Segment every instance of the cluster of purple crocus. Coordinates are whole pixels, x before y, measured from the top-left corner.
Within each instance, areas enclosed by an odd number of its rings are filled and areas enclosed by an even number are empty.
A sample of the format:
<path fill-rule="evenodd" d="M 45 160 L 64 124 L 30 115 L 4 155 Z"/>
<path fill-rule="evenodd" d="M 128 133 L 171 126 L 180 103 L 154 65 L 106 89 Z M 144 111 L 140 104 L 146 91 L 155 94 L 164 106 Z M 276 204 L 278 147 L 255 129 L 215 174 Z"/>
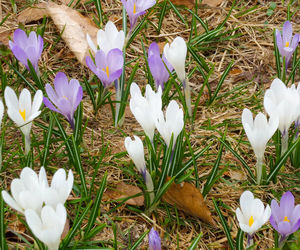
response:
<path fill-rule="evenodd" d="M 83 97 L 83 92 L 82 88 L 79 83 L 77 79 L 71 79 L 69 83 L 67 76 L 62 72 L 58 72 L 54 80 L 54 85 L 55 91 L 50 84 L 46 84 L 46 92 L 48 96 L 43 99 L 44 103 L 47 107 L 53 111 L 60 113 L 65 117 L 70 124 L 73 130 L 75 127 L 74 114 Z M 33 30 L 27 37 L 26 32 L 18 28 L 14 33 L 13 37 L 15 41 L 10 41 L 9 45 L 13 53 L 18 60 L 29 70 L 28 61 L 29 60 L 34 68 L 37 74 L 39 75 L 38 61 L 41 56 L 43 48 L 43 40 L 41 36 L 36 34 Z"/>

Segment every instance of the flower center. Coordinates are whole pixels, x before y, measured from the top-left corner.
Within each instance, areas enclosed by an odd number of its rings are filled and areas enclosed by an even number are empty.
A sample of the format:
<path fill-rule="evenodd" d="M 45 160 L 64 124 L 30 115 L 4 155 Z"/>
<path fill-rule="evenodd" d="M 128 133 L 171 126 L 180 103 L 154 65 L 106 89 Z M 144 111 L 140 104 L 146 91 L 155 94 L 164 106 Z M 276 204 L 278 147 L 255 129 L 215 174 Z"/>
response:
<path fill-rule="evenodd" d="M 290 221 L 287 216 L 284 216 L 284 217 L 283 221 L 287 222 L 291 222 Z"/>
<path fill-rule="evenodd" d="M 136 3 L 134 3 L 133 10 L 133 14 L 136 14 Z"/>
<path fill-rule="evenodd" d="M 64 95 L 63 98 L 67 100 L 69 99 Z"/>
<path fill-rule="evenodd" d="M 289 42 L 286 42 L 285 47 L 289 47 Z"/>
<path fill-rule="evenodd" d="M 251 228 L 252 224 L 253 226 L 254 220 L 253 216 L 251 216 L 248 223 Z"/>
<path fill-rule="evenodd" d="M 110 74 L 108 66 L 107 65 L 105 70 L 104 68 L 102 69 L 105 73 L 106 72 L 108 79 L 110 75 Z"/>
<path fill-rule="evenodd" d="M 26 120 L 26 111 L 25 108 L 22 112 L 21 109 L 19 109 L 19 112 L 24 121 Z"/>

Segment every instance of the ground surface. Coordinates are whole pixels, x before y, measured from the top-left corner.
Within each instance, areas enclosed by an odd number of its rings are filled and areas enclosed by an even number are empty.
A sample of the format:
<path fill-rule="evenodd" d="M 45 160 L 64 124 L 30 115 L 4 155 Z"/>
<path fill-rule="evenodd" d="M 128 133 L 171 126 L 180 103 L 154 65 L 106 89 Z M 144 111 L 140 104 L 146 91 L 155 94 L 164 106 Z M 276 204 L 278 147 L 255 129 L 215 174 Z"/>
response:
<path fill-rule="evenodd" d="M 208 152 L 197 160 L 200 190 L 215 161 L 220 145 L 218 141 L 227 129 L 226 140 L 241 154 L 254 172 L 255 166 L 255 157 L 242 128 L 241 119 L 242 110 L 246 107 L 255 112 L 263 111 L 262 96 L 276 75 L 276 69 L 272 33 L 274 28 L 280 28 L 286 19 L 287 7 L 280 1 L 276 1 L 276 8 L 270 16 L 270 1 L 238 1 L 225 25 L 225 30 L 235 29 L 228 40 L 222 39 L 201 44 L 204 49 L 197 52 L 209 63 L 216 66 L 208 82 L 213 92 L 223 72 L 230 62 L 234 60 L 233 67 L 223 84 L 216 100 L 211 105 L 207 105 L 208 92 L 206 87 L 200 100 L 194 124 L 186 123 L 186 130 L 191 131 L 190 140 L 194 150 L 202 149 L 210 142 L 214 142 Z M 184 214 L 165 204 L 161 204 L 150 217 L 129 210 L 125 204 L 109 214 L 109 210 L 117 206 L 115 202 L 106 201 L 101 204 L 102 215 L 97 218 L 97 222 L 109 225 L 96 235 L 93 240 L 102 242 L 107 247 L 113 247 L 114 236 L 111 223 L 115 221 L 117 228 L 117 237 L 120 249 L 126 249 L 130 241 L 134 242 L 148 229 L 155 225 L 163 239 L 162 243 L 165 249 L 186 249 L 197 235 L 203 232 L 198 249 L 225 249 L 229 246 L 221 224 L 215 229 L 198 219 Z M 85 92 L 83 102 L 83 120 L 88 122 L 84 132 L 82 160 L 88 185 L 95 173 L 96 177 L 94 185 L 98 188 L 104 172 L 108 172 L 107 184 L 111 186 L 121 181 L 132 184 L 141 185 L 119 168 L 129 164 L 128 156 L 119 157 L 115 155 L 126 150 L 122 144 L 126 135 L 142 134 L 142 130 L 128 109 L 123 127 L 119 129 L 113 126 L 111 112 L 108 105 L 101 108 L 95 117 L 89 97 Z M 289 190 L 294 193 L 299 204 L 300 171 L 287 164 L 278 177 L 277 183 L 266 186 L 256 186 L 249 183 L 246 171 L 232 153 L 225 149 L 219 169 L 227 169 L 212 188 L 206 198 L 207 204 L 215 219 L 219 221 L 211 199 L 220 200 L 220 207 L 235 239 L 238 229 L 238 225 L 235 215 L 235 210 L 239 205 L 239 198 L 242 192 L 248 189 L 254 192 L 257 197 L 268 203 L 274 198 L 278 198 L 283 191 Z M 149 17 L 150 21 L 127 50 L 128 60 L 137 59 L 140 65 L 134 80 L 141 86 L 146 86 L 147 80 L 144 69 L 145 64 L 140 39 L 144 39 L 147 48 L 152 41 L 162 43 L 169 42 L 179 34 L 188 41 L 192 16 L 185 8 L 178 8 L 188 25 L 184 24 L 171 9 L 166 12 L 160 34 L 156 32 L 154 26 L 158 24 L 158 19 L 155 13 L 159 13 L 159 6 Z M 87 68 L 79 63 L 60 36 L 52 20 L 47 18 L 44 36 L 45 46 L 40 64 L 40 72 L 47 72 L 49 80 L 52 81 L 56 72 L 63 71 L 71 78 L 76 78 L 81 82 L 92 74 Z M 12 178 L 16 178 L 22 168 L 27 164 L 22 153 L 22 141 L 20 131 L 7 119 L 7 128 L 5 134 L 5 146 L 3 150 L 3 166 L 0 172 L 0 189 L 9 189 Z M 14 212 L 5 206 L 5 222 L 8 223 L 6 237 L 10 249 L 24 249 L 27 245 L 22 237 L 32 243 L 31 235 L 18 223 Z M 200 6 L 198 14 L 208 25 L 209 29 L 214 29 L 224 20 L 232 5 L 232 1 L 224 1 L 217 7 Z M 18 13 L 30 5 L 29 1 L 16 1 L 16 8 L 12 9 L 12 3 L 7 0 L 1 0 L 2 18 L 11 14 L 0 28 L 10 34 L 18 25 L 16 18 Z M 47 171 L 54 172 L 58 167 L 71 168 L 68 158 L 61 143 L 53 142 L 50 146 L 50 152 L 47 163 Z M 122 6 L 120 1 L 102 1 L 105 20 L 115 21 L 117 26 L 121 28 Z M 269 223 L 254 237 L 260 249 L 267 249 L 273 246 L 273 232 Z M 36 142 L 45 138 L 45 131 L 34 124 L 35 145 L 33 166 L 37 171 L 40 167 L 40 150 L 44 147 Z M 8 85 L 17 88 L 26 86 L 2 60 L 2 67 L 8 79 Z M 196 69 L 189 78 L 195 99 L 203 84 L 203 78 Z M 79 4 L 74 8 L 90 18 L 97 18 L 94 2 Z M 74 219 L 79 198 L 76 188 L 67 204 L 68 216 Z M 20 26 L 27 30 L 35 30 L 42 25 L 42 20 Z M 299 11 L 292 17 L 294 29 L 300 33 L 300 18 Z M 187 72 L 191 72 L 197 64 L 189 52 Z M 108 147 L 99 169 L 95 170 L 97 160 L 103 152 L 105 145 Z M 267 155 L 274 155 L 274 147 L 271 143 L 267 150 Z M 44 115 L 37 121 L 47 126 Z M 147 248 L 147 236 L 141 246 Z M 203 28 L 198 24 L 198 33 L 203 32 Z M 8 55 L 3 59 L 10 60 L 14 56 Z M 80 179 L 76 175 L 75 182 L 80 183 Z M 80 241 L 80 233 L 74 238 Z M 128 74 L 131 70 L 133 64 L 128 69 Z M 295 80 L 299 81 L 299 74 Z"/>

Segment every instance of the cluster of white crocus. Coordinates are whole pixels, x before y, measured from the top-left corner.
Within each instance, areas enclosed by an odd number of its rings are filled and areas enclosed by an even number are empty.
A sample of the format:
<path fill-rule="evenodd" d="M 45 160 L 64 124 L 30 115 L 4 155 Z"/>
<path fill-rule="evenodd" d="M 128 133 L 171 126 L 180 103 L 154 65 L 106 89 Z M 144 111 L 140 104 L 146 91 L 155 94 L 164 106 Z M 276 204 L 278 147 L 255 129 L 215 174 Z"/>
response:
<path fill-rule="evenodd" d="M 248 246 L 253 244 L 252 240 L 254 235 L 256 231 L 264 225 L 269 219 L 271 215 L 271 209 L 269 205 L 264 206 L 263 202 L 259 199 L 253 197 L 255 196 L 250 191 L 246 191 L 244 192 L 243 192 L 240 198 L 240 207 L 242 208 L 237 208 L 236 210 L 236 214 L 241 230 L 247 233 L 248 235 Z"/>
<path fill-rule="evenodd" d="M 134 163 L 137 169 L 142 175 L 144 179 L 146 186 L 150 196 L 150 202 L 152 203 L 154 199 L 154 195 L 153 191 L 154 189 L 153 182 L 151 176 L 147 170 L 145 161 L 144 156 L 144 148 L 143 144 L 141 140 L 138 136 L 134 136 L 134 140 L 133 140 L 129 137 L 125 137 L 125 147 L 130 157 Z"/>
<path fill-rule="evenodd" d="M 6 191 L 1 192 L 4 201 L 14 209 L 25 215 L 26 221 L 32 231 L 41 241 L 47 245 L 50 250 L 57 250 L 59 246 L 61 234 L 62 234 L 66 221 L 66 211 L 64 204 L 72 190 L 74 177 L 72 172 L 70 169 L 67 177 L 64 169 L 57 170 L 52 179 L 50 187 L 49 186 L 45 169 L 42 167 L 38 175 L 30 168 L 26 167 L 21 171 L 20 178 L 13 179 L 11 186 L 11 192 L 12 196 Z"/>
<path fill-rule="evenodd" d="M 246 109 L 243 110 L 242 119 L 242 123 L 247 136 L 254 151 L 257 161 L 257 182 L 260 183 L 261 179 L 264 154 L 267 143 L 274 134 L 278 128 L 282 135 L 282 141 L 281 154 L 283 155 L 286 151 L 288 147 L 288 131 L 292 123 L 297 121 L 300 116 L 300 88 L 298 83 L 298 89 L 296 89 L 294 85 L 288 87 L 279 79 L 274 79 L 270 87 L 266 92 L 264 98 L 264 107 L 270 118 L 268 122 L 265 115 L 261 113 L 257 115 L 254 121 L 250 110 Z"/>
<path fill-rule="evenodd" d="M 167 107 L 165 117 L 162 109 L 161 90 L 160 86 L 156 94 L 148 84 L 146 87 L 146 91 L 145 96 L 146 97 L 142 96 L 140 89 L 136 83 L 132 83 L 130 90 L 131 96 L 130 103 L 130 107 L 131 111 L 144 130 L 146 135 L 150 138 L 151 142 L 153 139 L 155 127 L 157 129 L 163 138 L 168 147 L 169 146 L 172 135 L 174 136 L 173 141 L 173 145 L 175 145 L 176 140 L 180 132 L 182 131 L 184 124 L 183 110 L 179 106 L 176 101 L 172 100 Z"/>
<path fill-rule="evenodd" d="M 7 107 L 7 111 L 8 115 L 15 123 L 21 130 L 24 135 L 25 141 L 25 155 L 30 151 L 30 141 L 31 143 L 30 134 L 31 128 L 33 120 L 40 115 L 41 111 L 39 110 L 43 100 L 43 95 L 41 90 L 37 90 L 32 103 L 30 91 L 25 88 L 20 92 L 19 100 L 13 89 L 7 86 L 4 93 L 5 101 Z"/>
<path fill-rule="evenodd" d="M 106 25 L 104 30 L 100 29 L 97 34 L 97 44 L 101 51 L 103 49 L 106 54 L 111 50 L 117 48 L 121 50 L 123 49 L 125 39 L 125 35 L 123 31 L 124 30 L 118 31 L 114 23 L 110 21 L 108 21 Z M 94 43 L 88 33 L 87 36 L 87 41 L 92 50 L 95 52 L 98 50 L 96 45 Z"/>

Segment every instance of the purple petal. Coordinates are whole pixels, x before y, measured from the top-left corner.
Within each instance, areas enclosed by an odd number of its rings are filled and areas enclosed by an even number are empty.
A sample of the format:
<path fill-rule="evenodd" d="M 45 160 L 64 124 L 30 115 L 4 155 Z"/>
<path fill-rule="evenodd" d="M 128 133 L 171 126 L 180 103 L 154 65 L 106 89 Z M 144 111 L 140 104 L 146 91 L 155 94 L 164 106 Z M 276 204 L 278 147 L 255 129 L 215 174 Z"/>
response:
<path fill-rule="evenodd" d="M 273 199 L 271 202 L 271 207 L 272 215 L 274 219 L 276 222 L 277 223 L 282 220 L 283 220 L 284 216 L 284 214 L 282 214 L 282 212 L 276 200 Z"/>
<path fill-rule="evenodd" d="M 18 46 L 17 47 L 16 45 L 12 47 L 12 51 L 16 58 L 28 69 L 29 69 L 27 61 L 27 57 L 28 58 L 24 50 Z"/>
<path fill-rule="evenodd" d="M 33 47 L 27 47 L 26 50 L 27 51 L 25 51 L 29 61 L 30 61 L 35 70 L 38 68 L 38 58 L 39 60 L 38 55 L 36 49 Z"/>
<path fill-rule="evenodd" d="M 82 88 L 79 83 L 78 80 L 74 79 L 71 79 L 69 85 L 69 93 L 68 98 L 72 104 L 73 105 L 73 109 L 76 110 L 77 108 L 77 107 L 82 99 L 83 94 L 82 92 Z"/>
<path fill-rule="evenodd" d="M 34 48 L 38 48 L 38 42 L 36 33 L 33 31 L 32 32 L 31 31 L 27 40 L 27 46 L 33 46 Z"/>
<path fill-rule="evenodd" d="M 162 59 L 170 72 L 172 72 L 174 68 L 173 67 L 166 58 L 164 54 L 162 57 Z"/>
<path fill-rule="evenodd" d="M 69 117 L 73 117 L 74 112 L 73 109 L 73 108 L 68 100 L 64 98 L 62 98 L 59 100 L 59 104 L 58 107 L 61 112 L 61 114 L 62 114 L 68 119 Z"/>
<path fill-rule="evenodd" d="M 148 9 L 155 5 L 156 1 L 157 0 L 143 0 L 145 1 L 141 0 L 143 1 L 139 0 L 141 1 L 137 1 L 137 10 L 139 11 L 143 11 Z"/>
<path fill-rule="evenodd" d="M 298 222 L 298 221 L 300 218 L 300 204 L 298 204 L 293 210 L 293 212 L 290 218 L 291 222 L 294 223 Z"/>
<path fill-rule="evenodd" d="M 288 21 L 286 21 L 283 26 L 282 32 L 283 36 L 283 41 L 285 45 L 286 42 L 290 43 L 292 38 L 292 24 Z"/>
<path fill-rule="evenodd" d="M 291 217 L 294 207 L 294 197 L 290 191 L 289 191 L 285 193 L 284 193 L 280 201 L 280 209 L 283 216 L 287 216 L 289 218 Z"/>
<path fill-rule="evenodd" d="M 160 58 L 160 52 L 158 44 L 155 42 L 154 42 L 150 44 L 148 51 L 148 58 L 152 56 L 153 55 L 159 56 Z"/>
<path fill-rule="evenodd" d="M 48 96 L 52 103 L 53 101 L 54 105 L 58 106 L 58 101 L 59 97 L 58 97 L 56 92 L 54 90 L 50 84 L 46 84 L 45 89 Z"/>
<path fill-rule="evenodd" d="M 290 222 L 285 221 L 281 221 L 278 225 L 278 232 L 284 237 L 285 237 L 292 233 L 292 230 Z"/>
<path fill-rule="evenodd" d="M 96 52 L 95 59 L 96 67 L 101 69 L 106 68 L 107 64 L 106 59 L 106 55 L 104 51 L 103 50 L 99 50 Z"/>
<path fill-rule="evenodd" d="M 26 34 L 25 31 L 21 30 L 22 29 L 18 29 L 16 30 L 15 31 L 13 37 L 15 45 L 16 45 L 23 49 L 27 46 L 27 39 L 28 39 Z"/>
<path fill-rule="evenodd" d="M 158 56 L 152 55 L 154 56 L 149 57 L 149 62 L 148 60 L 150 70 L 157 85 L 157 87 L 159 86 L 163 86 L 164 83 L 168 80 L 169 76 L 169 74 L 161 58 Z"/>
<path fill-rule="evenodd" d="M 274 215 L 272 214 L 269 220 L 271 225 L 272 225 L 275 230 L 278 231 L 278 227 L 277 222 L 274 217 Z M 273 211 L 271 212 L 273 213 Z"/>
<path fill-rule="evenodd" d="M 38 58 L 40 58 L 43 50 L 43 38 L 40 36 L 38 36 Z"/>
<path fill-rule="evenodd" d="M 282 37 L 280 31 L 276 29 L 276 43 L 279 51 L 282 57 L 283 55 L 284 57 L 283 53 L 284 55 L 283 49 L 284 45 L 283 44 Z"/>
<path fill-rule="evenodd" d="M 161 250 L 161 240 L 159 235 L 157 231 L 153 230 L 155 229 L 153 227 L 150 231 L 149 236 L 149 249 L 152 250 Z"/>
<path fill-rule="evenodd" d="M 86 58 L 86 63 L 89 69 L 95 74 L 96 74 L 97 70 L 97 69 L 94 63 L 90 57 L 88 55 Z"/>
<path fill-rule="evenodd" d="M 297 47 L 300 40 L 300 34 L 295 34 L 292 40 L 290 48 L 291 47 L 293 49 L 293 53 L 295 51 L 296 47 Z"/>
<path fill-rule="evenodd" d="M 293 233 L 297 231 L 300 227 L 300 219 L 295 223 L 293 225 L 291 231 Z"/>
<path fill-rule="evenodd" d="M 109 51 L 106 57 L 106 65 L 112 73 L 119 70 L 123 68 L 123 52 L 119 49 L 116 48 Z"/>
<path fill-rule="evenodd" d="M 110 84 L 121 76 L 122 72 L 122 69 L 120 69 L 116 71 L 111 73 L 108 79 L 108 84 Z"/>
<path fill-rule="evenodd" d="M 68 79 L 64 72 L 58 72 L 54 80 L 54 85 L 56 93 L 59 98 L 65 97 L 69 94 L 66 94 L 69 92 L 68 87 Z"/>
<path fill-rule="evenodd" d="M 49 100 L 47 97 L 43 97 L 43 102 L 46 107 L 47 107 L 51 110 L 55 112 L 59 113 L 61 112 L 57 109 L 55 107 Z"/>

